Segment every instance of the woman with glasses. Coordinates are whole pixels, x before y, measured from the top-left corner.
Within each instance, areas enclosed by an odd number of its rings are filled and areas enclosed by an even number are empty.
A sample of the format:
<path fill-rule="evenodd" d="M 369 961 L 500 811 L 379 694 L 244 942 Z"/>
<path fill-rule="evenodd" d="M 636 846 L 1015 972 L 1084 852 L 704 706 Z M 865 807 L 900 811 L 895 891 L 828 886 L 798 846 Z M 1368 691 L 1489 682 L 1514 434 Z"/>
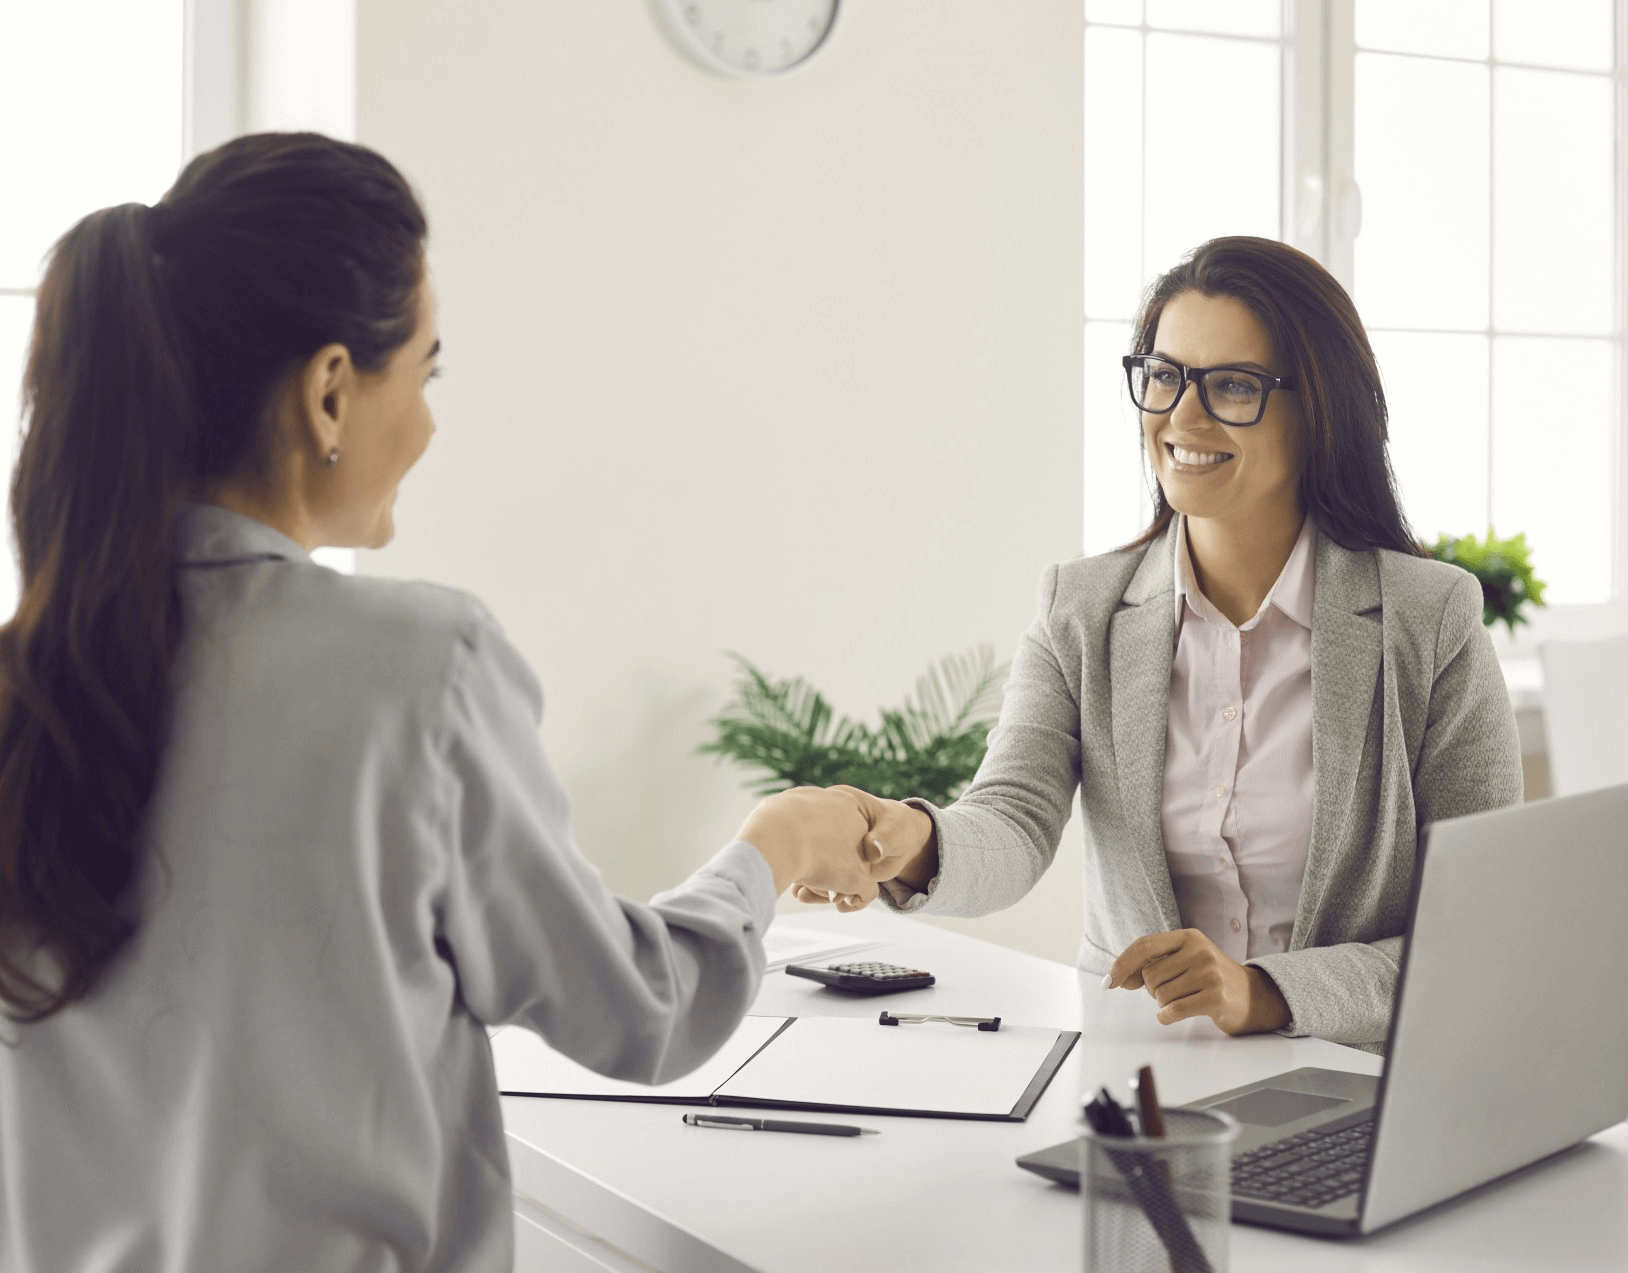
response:
<path fill-rule="evenodd" d="M 896 910 L 970 916 L 1009 906 L 1032 887 L 1051 862 L 1077 788 L 1085 830 L 1082 967 L 1106 974 L 1103 985 L 1149 990 L 1165 1023 L 1206 1015 L 1231 1034 L 1278 1029 L 1380 1051 L 1386 1038 L 1419 832 L 1428 822 L 1518 802 L 1523 784 L 1513 715 L 1472 576 L 1422 556 L 1399 506 L 1386 451 L 1387 409 L 1375 358 L 1349 296 L 1311 257 L 1271 240 L 1235 237 L 1205 243 L 1151 287 L 1124 366 L 1154 484 L 1153 523 L 1125 549 L 1048 568 L 1040 586 L 1040 614 L 1020 641 L 999 722 L 976 780 L 952 806 L 877 801 L 870 814 L 898 877 L 884 887 Z M 803 901 L 826 900 L 824 890 L 798 888 Z"/>

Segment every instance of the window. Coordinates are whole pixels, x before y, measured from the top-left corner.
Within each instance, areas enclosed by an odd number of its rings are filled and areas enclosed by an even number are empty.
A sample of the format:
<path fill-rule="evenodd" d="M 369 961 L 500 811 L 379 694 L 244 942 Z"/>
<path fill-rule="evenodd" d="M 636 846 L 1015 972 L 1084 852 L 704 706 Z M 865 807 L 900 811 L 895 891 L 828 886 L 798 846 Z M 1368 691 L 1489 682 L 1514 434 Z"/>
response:
<path fill-rule="evenodd" d="M 15 456 L 22 365 L 33 318 L 33 297 L 44 255 L 61 233 L 86 212 L 118 202 L 156 200 L 172 181 L 183 154 L 184 0 L 56 0 L 49 4 L 12 4 L 0 8 L 0 47 L 27 53 L 10 59 L 0 82 L 0 118 L 27 123 L 0 129 L 0 170 L 8 194 L 0 203 L 0 389 L 5 417 L 0 432 L 0 471 L 8 479 Z M 0 563 L 0 618 L 11 616 L 17 600 L 17 580 L 7 521 L 5 562 Z"/>
<path fill-rule="evenodd" d="M 0 6 L 0 48 L 24 53 L 11 59 L 0 81 L 0 118 L 28 124 L 0 129 L 0 179 L 8 195 L 0 203 L 0 477 L 8 485 L 15 454 L 22 369 L 43 257 L 56 239 L 80 217 L 98 208 L 127 201 L 154 202 L 173 183 L 184 158 L 246 130 L 310 127 L 346 138 L 354 136 L 354 0 L 284 0 L 276 5 L 241 6 L 233 0 L 53 0 Z M 0 622 L 16 609 L 17 581 L 8 514 L 0 572 Z M 317 559 L 343 570 L 353 569 L 354 551 L 323 549 Z"/>
<path fill-rule="evenodd" d="M 1197 242 L 1222 232 L 1276 236 L 1319 257 L 1352 292 L 1380 358 L 1392 414 L 1392 455 L 1407 512 L 1421 535 L 1525 531 L 1552 607 L 1535 619 L 1534 635 L 1628 628 L 1628 477 L 1623 374 L 1623 176 L 1618 155 L 1624 136 L 1623 0 L 1086 0 L 1086 550 L 1096 552 L 1130 538 L 1149 515 L 1134 424 L 1118 382 L 1117 356 L 1125 347 L 1139 289 Z"/>
<path fill-rule="evenodd" d="M 1103 551 L 1131 539 L 1151 517 L 1151 504 L 1141 470 L 1138 429 L 1125 397 L 1120 365 L 1144 286 L 1193 246 L 1215 236 L 1236 233 L 1281 238 L 1283 74 L 1290 54 L 1280 0 L 1086 0 L 1085 48 L 1085 541 L 1087 552 Z"/>

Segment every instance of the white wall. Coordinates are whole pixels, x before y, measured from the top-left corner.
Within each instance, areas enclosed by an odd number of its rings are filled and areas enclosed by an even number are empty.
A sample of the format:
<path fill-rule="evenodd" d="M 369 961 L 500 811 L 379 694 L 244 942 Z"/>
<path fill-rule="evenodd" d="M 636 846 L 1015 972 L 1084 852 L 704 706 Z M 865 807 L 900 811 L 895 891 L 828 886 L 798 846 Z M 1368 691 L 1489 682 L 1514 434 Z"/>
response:
<path fill-rule="evenodd" d="M 990 639 L 1009 658 L 1045 563 L 1077 553 L 1081 515 L 1081 20 L 1078 0 L 847 0 L 833 43 L 815 65 L 779 83 L 716 79 L 674 50 L 647 1 L 358 0 L 358 137 L 400 163 L 427 199 L 447 374 L 433 393 L 440 433 L 399 499 L 396 544 L 361 561 L 362 572 L 440 579 L 483 596 L 540 675 L 547 695 L 543 740 L 574 799 L 579 843 L 617 889 L 640 897 L 675 881 L 730 838 L 751 803 L 738 772 L 692 754 L 729 689 L 731 649 L 778 675 L 804 674 L 852 715 L 898 699 L 933 658 Z M 976 924 L 985 934 L 1068 960 L 1078 935 L 1077 829 L 1069 832 L 1070 855 L 1022 907 Z"/>

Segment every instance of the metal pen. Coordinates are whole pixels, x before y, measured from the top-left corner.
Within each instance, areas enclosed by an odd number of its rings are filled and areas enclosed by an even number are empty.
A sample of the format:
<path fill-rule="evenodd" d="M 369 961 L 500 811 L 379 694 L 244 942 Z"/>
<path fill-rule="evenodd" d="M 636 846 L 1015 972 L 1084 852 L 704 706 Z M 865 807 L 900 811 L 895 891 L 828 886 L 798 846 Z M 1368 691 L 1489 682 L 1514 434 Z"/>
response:
<path fill-rule="evenodd" d="M 682 1116 L 685 1123 L 697 1127 L 729 1130 L 782 1132 L 849 1137 L 878 1134 L 877 1130 L 849 1125 L 735 1117 L 712 1114 L 688 1113 Z"/>

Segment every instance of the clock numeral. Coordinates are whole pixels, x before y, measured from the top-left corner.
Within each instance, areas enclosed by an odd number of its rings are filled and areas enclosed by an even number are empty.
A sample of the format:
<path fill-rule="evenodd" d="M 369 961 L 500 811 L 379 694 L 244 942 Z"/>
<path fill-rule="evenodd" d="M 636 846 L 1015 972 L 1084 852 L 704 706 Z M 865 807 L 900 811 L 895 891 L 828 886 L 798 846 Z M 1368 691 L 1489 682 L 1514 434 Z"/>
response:
<path fill-rule="evenodd" d="M 696 4 L 691 4 L 686 7 L 684 14 L 685 19 L 690 25 L 695 26 L 699 24 L 701 19 L 701 14 L 699 9 Z"/>
<path fill-rule="evenodd" d="M 715 54 L 721 54 L 725 43 L 725 35 L 722 31 L 715 33 L 712 44 L 712 49 Z"/>
<path fill-rule="evenodd" d="M 760 58 L 758 52 L 755 48 L 750 48 L 746 50 L 743 60 L 745 67 L 750 70 L 756 70 L 760 64 Z"/>
<path fill-rule="evenodd" d="M 795 59 L 795 52 L 789 40 L 783 38 L 780 42 L 780 51 L 781 63 L 783 66 L 791 64 Z"/>

